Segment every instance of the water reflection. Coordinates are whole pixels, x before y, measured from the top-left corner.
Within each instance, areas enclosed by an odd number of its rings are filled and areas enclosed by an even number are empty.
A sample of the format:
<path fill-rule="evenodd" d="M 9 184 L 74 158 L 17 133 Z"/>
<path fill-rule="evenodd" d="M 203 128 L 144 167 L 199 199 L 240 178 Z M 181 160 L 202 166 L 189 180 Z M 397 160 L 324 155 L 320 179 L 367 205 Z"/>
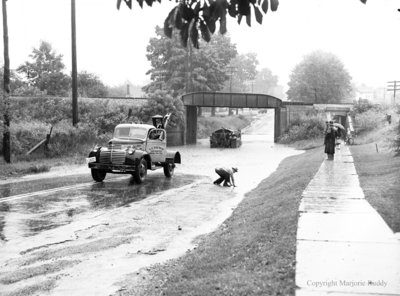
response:
<path fill-rule="evenodd" d="M 150 172 L 147 179 L 143 184 L 135 184 L 132 178 L 113 178 L 107 179 L 102 183 L 94 183 L 88 187 L 67 190 L 58 192 L 54 194 L 27 197 L 18 200 L 0 203 L 0 239 L 4 240 L 35 235 L 43 231 L 53 229 L 68 224 L 81 218 L 81 216 L 123 206 L 129 206 L 132 202 L 137 202 L 151 195 L 156 194 L 169 189 L 176 188 L 192 183 L 197 177 L 193 175 L 176 175 L 170 179 L 165 178 L 163 174 L 158 172 Z"/>

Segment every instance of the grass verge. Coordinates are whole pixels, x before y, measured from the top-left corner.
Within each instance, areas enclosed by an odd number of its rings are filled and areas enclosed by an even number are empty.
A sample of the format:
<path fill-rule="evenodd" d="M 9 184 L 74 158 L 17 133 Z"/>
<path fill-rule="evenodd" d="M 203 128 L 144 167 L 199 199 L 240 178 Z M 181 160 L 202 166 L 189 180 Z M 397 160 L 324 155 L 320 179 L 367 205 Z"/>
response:
<path fill-rule="evenodd" d="M 400 178 L 400 157 L 394 157 L 394 153 L 385 149 L 380 150 L 378 145 L 378 153 L 376 143 L 351 146 L 350 147 L 354 159 L 361 186 L 368 201 L 378 212 L 389 226 L 395 232 L 400 232 L 400 186 L 399 182 Z"/>
<path fill-rule="evenodd" d="M 162 265 L 156 265 L 148 269 L 143 269 L 129 279 L 129 285 L 120 290 L 119 295 L 294 295 L 295 289 L 295 259 L 298 210 L 301 194 L 315 174 L 325 157 L 322 148 L 308 150 L 302 154 L 285 159 L 271 176 L 261 182 L 257 188 L 248 193 L 243 201 L 226 221 L 214 232 L 199 239 L 198 247 L 180 258 L 172 260 Z"/>

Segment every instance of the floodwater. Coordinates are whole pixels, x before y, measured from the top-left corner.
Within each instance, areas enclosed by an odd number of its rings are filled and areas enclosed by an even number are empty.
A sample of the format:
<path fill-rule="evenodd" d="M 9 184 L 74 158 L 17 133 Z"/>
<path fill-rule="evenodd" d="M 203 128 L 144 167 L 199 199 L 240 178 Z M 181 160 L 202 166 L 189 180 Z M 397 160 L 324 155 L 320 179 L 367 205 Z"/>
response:
<path fill-rule="evenodd" d="M 183 163 L 176 168 L 174 178 L 165 179 L 162 171 L 149 172 L 144 185 L 133 184 L 132 177 L 121 175 L 108 175 L 103 183 L 91 182 L 89 169 L 81 167 L 64 171 L 52 172 L 39 176 L 22 178 L 0 183 L 0 261 L 0 290 L 11 295 L 27 291 L 39 294 L 47 292 L 51 295 L 109 295 L 119 290 L 128 279 L 129 274 L 149 265 L 182 255 L 189 249 L 194 248 L 193 239 L 199 235 L 211 232 L 225 220 L 249 191 L 276 169 L 282 159 L 300 152 L 273 143 L 273 112 L 261 115 L 252 126 L 243 131 L 243 145 L 236 149 L 210 149 L 208 139 L 198 141 L 196 145 L 170 148 L 180 151 Z M 235 175 L 236 189 L 213 185 L 212 181 L 218 177 L 213 169 L 219 166 L 238 167 L 239 171 Z"/>

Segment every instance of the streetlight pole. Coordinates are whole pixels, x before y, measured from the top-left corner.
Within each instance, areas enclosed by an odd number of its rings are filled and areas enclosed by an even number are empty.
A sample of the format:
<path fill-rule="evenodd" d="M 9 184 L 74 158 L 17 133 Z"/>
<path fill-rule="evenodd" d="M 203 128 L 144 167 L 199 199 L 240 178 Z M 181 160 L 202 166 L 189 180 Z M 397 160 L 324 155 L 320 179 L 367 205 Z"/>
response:
<path fill-rule="evenodd" d="M 72 114 L 73 126 L 76 126 L 79 120 L 78 117 L 78 104 L 77 77 L 77 65 L 76 42 L 76 29 L 75 6 L 75 0 L 71 0 L 71 28 L 72 50 L 72 74 L 71 72 L 72 78 Z"/>

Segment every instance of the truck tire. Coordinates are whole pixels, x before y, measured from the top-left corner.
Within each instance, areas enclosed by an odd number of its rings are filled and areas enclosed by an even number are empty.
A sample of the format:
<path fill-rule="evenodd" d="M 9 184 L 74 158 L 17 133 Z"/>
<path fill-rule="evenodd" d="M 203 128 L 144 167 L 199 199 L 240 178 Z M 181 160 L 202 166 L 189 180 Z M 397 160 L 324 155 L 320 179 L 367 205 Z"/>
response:
<path fill-rule="evenodd" d="M 170 178 L 173 176 L 174 172 L 175 164 L 173 163 L 164 163 L 163 168 L 164 173 L 165 177 Z"/>
<path fill-rule="evenodd" d="M 106 175 L 107 172 L 104 170 L 95 169 L 91 169 L 91 173 L 93 180 L 97 182 L 101 182 L 105 179 Z"/>
<path fill-rule="evenodd" d="M 143 183 L 146 178 L 147 174 L 147 163 L 145 159 L 144 158 L 140 158 L 139 162 L 136 165 L 134 173 L 132 174 L 134 179 L 135 183 L 139 184 Z"/>

